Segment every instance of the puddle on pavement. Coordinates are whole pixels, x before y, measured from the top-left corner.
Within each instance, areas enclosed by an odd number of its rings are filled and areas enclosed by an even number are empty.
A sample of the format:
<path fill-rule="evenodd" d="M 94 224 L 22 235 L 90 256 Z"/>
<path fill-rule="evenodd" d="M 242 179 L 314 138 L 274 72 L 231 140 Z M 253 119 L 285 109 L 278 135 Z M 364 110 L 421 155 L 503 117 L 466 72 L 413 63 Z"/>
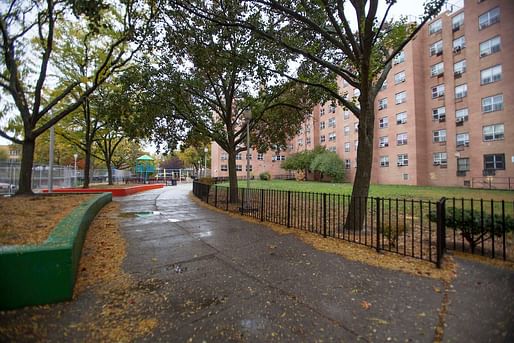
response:
<path fill-rule="evenodd" d="M 148 217 L 157 215 L 161 215 L 161 212 L 157 211 L 141 211 L 139 212 L 123 212 L 119 214 L 119 216 L 125 218 L 144 217 Z"/>

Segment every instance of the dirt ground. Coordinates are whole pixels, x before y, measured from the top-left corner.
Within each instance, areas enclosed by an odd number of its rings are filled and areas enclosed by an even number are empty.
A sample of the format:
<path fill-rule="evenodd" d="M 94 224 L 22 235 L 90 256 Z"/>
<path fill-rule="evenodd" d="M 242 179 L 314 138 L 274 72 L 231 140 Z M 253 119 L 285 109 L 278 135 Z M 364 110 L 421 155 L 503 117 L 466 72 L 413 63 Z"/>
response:
<path fill-rule="evenodd" d="M 17 245 L 36 244 L 43 243 L 57 224 L 77 206 L 81 203 L 91 198 L 92 195 L 85 194 L 83 195 L 38 195 L 28 196 L 6 197 L 0 198 L 0 245 Z"/>

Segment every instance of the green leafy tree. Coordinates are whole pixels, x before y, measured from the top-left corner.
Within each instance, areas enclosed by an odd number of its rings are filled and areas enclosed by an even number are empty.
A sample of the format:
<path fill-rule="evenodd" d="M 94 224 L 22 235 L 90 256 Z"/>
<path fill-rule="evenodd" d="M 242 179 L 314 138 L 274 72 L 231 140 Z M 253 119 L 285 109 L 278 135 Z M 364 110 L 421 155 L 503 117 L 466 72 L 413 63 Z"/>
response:
<path fill-rule="evenodd" d="M 181 5 L 192 13 L 208 17 L 219 25 L 237 26 L 250 30 L 266 40 L 275 42 L 277 49 L 295 54 L 303 63 L 300 68 L 301 74 L 289 77 L 324 90 L 342 105 L 350 110 L 359 120 L 358 134 L 357 168 L 352 193 L 352 200 L 345 223 L 348 227 L 361 228 L 363 224 L 365 211 L 359 211 L 359 199 L 368 195 L 373 157 L 373 149 L 375 114 L 374 107 L 376 97 L 392 66 L 393 59 L 418 32 L 427 21 L 439 12 L 445 0 L 430 0 L 425 5 L 425 13 L 419 24 L 410 24 L 403 20 L 394 21 L 389 18 L 390 9 L 396 4 L 395 0 L 382 1 L 386 7 L 384 14 L 379 16 L 378 9 L 380 0 L 355 0 L 347 1 L 325 0 L 317 1 L 289 0 L 246 0 L 241 3 L 247 9 L 235 18 L 214 11 L 205 2 L 179 1 Z M 354 101 L 334 87 L 335 78 L 343 79 L 350 85 L 360 90 L 360 95 Z"/>
<path fill-rule="evenodd" d="M 156 13 L 156 3 L 134 0 L 113 4 L 99 0 L 88 2 L 80 1 L 30 0 L 19 0 L 0 6 L 0 87 L 10 98 L 2 97 L 2 114 L 9 113 L 22 120 L 23 130 L 20 135 L 15 136 L 4 128 L 0 128 L 0 136 L 22 145 L 22 157 L 19 184 L 17 194 L 31 194 L 32 168 L 36 139 L 51 127 L 81 106 L 89 96 L 115 72 L 124 66 L 141 47 L 141 38 L 151 29 L 150 24 Z M 54 54 L 54 48 L 60 44 L 65 44 L 56 29 L 66 22 L 80 23 L 85 21 L 89 23 L 83 28 L 85 37 L 100 37 L 102 53 L 94 69 L 89 70 L 85 77 L 62 80 L 58 87 L 50 91 L 46 88 L 52 82 L 58 81 L 50 71 L 58 67 Z M 70 44 L 69 48 L 75 50 L 78 56 L 83 53 L 82 47 Z M 118 12 L 115 17 L 107 15 L 115 6 Z M 34 53 L 25 53 L 31 47 Z"/>
<path fill-rule="evenodd" d="M 282 161 L 281 167 L 286 170 L 301 170 L 306 173 L 312 171 L 311 166 L 315 158 L 326 151 L 323 146 L 318 146 L 312 150 L 308 150 L 296 153 L 290 156 L 283 162 Z"/>
<path fill-rule="evenodd" d="M 169 118 L 181 120 L 202 135 L 211 139 L 227 152 L 230 184 L 230 199 L 235 202 L 237 194 L 236 154 L 246 150 L 246 124 L 251 128 L 254 146 L 278 144 L 295 135 L 299 127 L 313 106 L 307 87 L 274 77 L 267 69 L 285 62 L 283 54 L 269 48 L 265 41 L 258 39 L 246 30 L 237 27 L 221 26 L 200 16 L 192 16 L 188 13 L 174 8 L 167 8 L 166 15 L 165 31 L 161 36 L 163 38 L 159 45 L 162 49 L 154 58 L 153 78 L 149 85 L 157 99 L 151 102 L 164 103 L 163 108 L 169 108 Z M 237 14 L 244 10 L 239 1 L 232 0 L 212 3 L 212 10 L 219 14 L 223 13 L 235 18 Z M 249 111 L 252 115 L 252 119 L 248 121 L 244 117 Z M 274 127 L 261 124 L 264 122 L 273 123 Z"/>
<path fill-rule="evenodd" d="M 312 161 L 310 168 L 313 171 L 321 173 L 321 179 L 325 175 L 331 177 L 333 181 L 338 182 L 343 182 L 345 174 L 344 171 L 344 163 L 335 152 L 326 151 L 316 155 Z"/>

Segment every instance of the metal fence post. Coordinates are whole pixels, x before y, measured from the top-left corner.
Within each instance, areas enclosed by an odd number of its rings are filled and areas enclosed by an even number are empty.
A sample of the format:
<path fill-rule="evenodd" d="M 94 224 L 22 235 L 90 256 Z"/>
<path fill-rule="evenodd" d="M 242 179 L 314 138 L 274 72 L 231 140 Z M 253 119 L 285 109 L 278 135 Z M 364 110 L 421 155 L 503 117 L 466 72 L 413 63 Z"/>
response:
<path fill-rule="evenodd" d="M 380 198 L 376 198 L 376 251 L 379 252 L 380 252 L 380 215 L 381 211 L 380 204 Z"/>
<path fill-rule="evenodd" d="M 291 210 L 291 191 L 288 191 L 287 209 L 287 227 L 290 228 Z"/>
<path fill-rule="evenodd" d="M 218 188 L 216 184 L 214 186 L 214 205 L 217 209 L 217 194 Z"/>
<path fill-rule="evenodd" d="M 326 238 L 327 236 L 327 203 L 327 194 L 325 193 L 323 193 L 323 237 Z"/>
<path fill-rule="evenodd" d="M 264 189 L 261 189 L 260 213 L 260 220 L 261 222 L 264 221 L 264 195 L 265 193 Z"/>
<path fill-rule="evenodd" d="M 243 214 L 244 214 L 244 208 L 245 188 L 241 188 L 241 204 L 240 213 Z"/>
<path fill-rule="evenodd" d="M 437 216 L 437 225 L 436 244 L 437 260 L 436 262 L 437 268 L 441 268 L 442 260 L 444 256 L 446 236 L 445 230 L 446 226 L 446 219 L 445 206 L 446 198 L 444 197 L 437 202 L 436 212 Z"/>

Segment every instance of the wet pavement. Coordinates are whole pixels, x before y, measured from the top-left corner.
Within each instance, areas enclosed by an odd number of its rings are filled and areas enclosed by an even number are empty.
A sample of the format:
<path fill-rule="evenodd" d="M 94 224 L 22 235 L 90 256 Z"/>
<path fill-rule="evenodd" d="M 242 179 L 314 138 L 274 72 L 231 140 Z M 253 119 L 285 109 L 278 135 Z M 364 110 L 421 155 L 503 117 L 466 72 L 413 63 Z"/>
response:
<path fill-rule="evenodd" d="M 379 268 L 347 260 L 340 256 L 316 250 L 293 235 L 280 235 L 265 226 L 244 221 L 197 205 L 189 197 L 190 183 L 115 199 L 120 203 L 122 212 L 121 231 L 127 242 L 127 256 L 122 267 L 135 281 L 135 285 L 144 285 L 144 294 L 151 293 L 153 301 L 147 303 L 144 311 L 158 323 L 151 334 L 137 339 L 142 341 L 187 342 L 317 342 L 326 341 L 349 342 L 433 342 L 444 295 L 442 281 Z M 450 287 L 448 312 L 446 316 L 444 342 L 514 342 L 514 272 L 458 259 L 458 276 Z M 60 313 L 51 320 L 58 327 L 74 321 L 87 320 L 85 313 L 90 306 L 103 307 L 94 293 L 86 293 L 73 302 L 55 305 L 50 311 Z M 50 330 L 49 337 L 55 341 L 69 340 Z"/>

